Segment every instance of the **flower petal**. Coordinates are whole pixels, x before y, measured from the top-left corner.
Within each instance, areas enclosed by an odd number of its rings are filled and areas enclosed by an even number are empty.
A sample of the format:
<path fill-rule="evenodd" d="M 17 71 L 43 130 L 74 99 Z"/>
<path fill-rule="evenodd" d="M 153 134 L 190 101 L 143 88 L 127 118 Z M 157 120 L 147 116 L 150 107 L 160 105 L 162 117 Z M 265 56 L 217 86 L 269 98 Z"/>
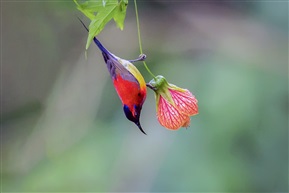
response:
<path fill-rule="evenodd" d="M 189 116 L 194 116 L 192 115 L 198 114 L 198 107 L 197 102 L 198 102 L 194 95 L 188 90 L 186 89 L 183 90 L 185 91 L 181 91 L 169 88 L 169 90 L 173 99 L 178 110 L 185 114 Z"/>
<path fill-rule="evenodd" d="M 187 126 L 187 124 L 186 124 L 189 118 L 189 116 L 181 113 L 181 112 L 166 100 L 161 96 L 160 96 L 159 100 L 159 104 L 157 110 L 157 114 L 158 120 L 162 126 L 172 130 L 176 130 L 183 126 L 183 125 Z"/>
<path fill-rule="evenodd" d="M 188 115 L 187 119 L 182 126 L 183 127 L 187 128 L 188 127 L 190 126 L 190 117 Z"/>

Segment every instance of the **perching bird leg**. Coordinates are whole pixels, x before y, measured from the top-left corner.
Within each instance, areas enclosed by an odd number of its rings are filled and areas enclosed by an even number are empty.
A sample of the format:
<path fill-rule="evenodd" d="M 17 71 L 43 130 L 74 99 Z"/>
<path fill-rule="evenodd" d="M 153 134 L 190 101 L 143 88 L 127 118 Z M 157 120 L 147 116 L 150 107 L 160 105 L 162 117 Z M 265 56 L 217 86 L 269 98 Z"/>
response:
<path fill-rule="evenodd" d="M 143 61 L 146 59 L 146 55 L 144 54 L 140 54 L 138 58 L 133 60 L 129 60 L 129 62 L 134 63 L 132 62 Z"/>

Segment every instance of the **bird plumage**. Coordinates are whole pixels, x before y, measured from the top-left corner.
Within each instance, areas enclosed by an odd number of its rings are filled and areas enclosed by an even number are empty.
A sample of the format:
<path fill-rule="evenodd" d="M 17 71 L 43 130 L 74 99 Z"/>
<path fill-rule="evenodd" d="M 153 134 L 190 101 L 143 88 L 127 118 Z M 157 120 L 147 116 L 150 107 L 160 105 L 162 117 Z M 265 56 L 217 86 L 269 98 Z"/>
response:
<path fill-rule="evenodd" d="M 142 106 L 146 98 L 146 85 L 145 81 L 143 77 L 136 67 L 129 61 L 118 57 L 113 54 L 104 47 L 98 39 L 94 37 L 94 41 L 95 43 L 101 51 L 111 77 L 113 83 L 117 93 L 119 97 L 123 104 L 123 109 L 126 116 L 130 121 L 134 122 L 143 133 L 146 134 L 143 130 L 139 121 L 141 112 Z M 79 19 L 80 21 L 86 29 L 88 32 L 88 30 L 84 23 Z M 140 58 L 132 61 L 139 61 L 145 58 Z"/>

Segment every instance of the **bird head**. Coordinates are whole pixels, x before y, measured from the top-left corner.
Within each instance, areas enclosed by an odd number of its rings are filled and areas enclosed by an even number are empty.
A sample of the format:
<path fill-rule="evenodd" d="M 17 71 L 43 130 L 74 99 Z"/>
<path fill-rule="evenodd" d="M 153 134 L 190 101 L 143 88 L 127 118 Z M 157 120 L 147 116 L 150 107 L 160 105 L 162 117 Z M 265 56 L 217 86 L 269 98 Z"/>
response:
<path fill-rule="evenodd" d="M 142 128 L 139 120 L 140 116 L 140 114 L 142 106 L 136 105 L 134 105 L 130 107 L 128 105 L 124 105 L 123 107 L 125 115 L 126 115 L 127 119 L 128 119 L 136 124 L 142 133 L 146 134 Z"/>

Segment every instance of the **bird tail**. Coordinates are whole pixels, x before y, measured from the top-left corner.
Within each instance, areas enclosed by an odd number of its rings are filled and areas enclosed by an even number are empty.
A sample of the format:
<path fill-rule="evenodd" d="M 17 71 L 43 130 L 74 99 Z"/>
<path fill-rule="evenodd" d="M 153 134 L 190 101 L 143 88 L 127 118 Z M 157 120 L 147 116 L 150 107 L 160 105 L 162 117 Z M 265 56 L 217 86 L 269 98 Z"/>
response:
<path fill-rule="evenodd" d="M 101 51 L 107 54 L 111 55 L 111 54 L 101 43 L 96 37 L 93 37 L 93 39 L 95 43 Z M 89 29 L 87 27 L 79 17 L 78 18 L 78 19 L 82 24 L 87 31 L 88 33 L 89 31 Z"/>

